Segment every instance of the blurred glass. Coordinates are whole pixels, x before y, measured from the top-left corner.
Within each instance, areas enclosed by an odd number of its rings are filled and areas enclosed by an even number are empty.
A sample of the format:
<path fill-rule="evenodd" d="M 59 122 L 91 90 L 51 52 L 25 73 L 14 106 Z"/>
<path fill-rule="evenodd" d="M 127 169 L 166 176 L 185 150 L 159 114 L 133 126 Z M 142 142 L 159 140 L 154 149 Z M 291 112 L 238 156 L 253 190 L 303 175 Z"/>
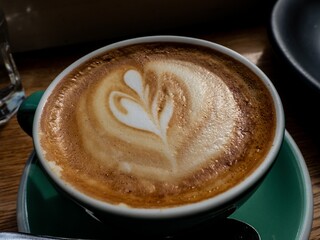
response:
<path fill-rule="evenodd" d="M 0 9 L 0 64 L 0 125 L 1 125 L 9 121 L 18 109 L 21 103 L 25 97 L 25 93 L 22 86 L 21 79 L 10 50 L 10 46 L 8 38 L 8 34 L 7 23 L 3 11 Z"/>

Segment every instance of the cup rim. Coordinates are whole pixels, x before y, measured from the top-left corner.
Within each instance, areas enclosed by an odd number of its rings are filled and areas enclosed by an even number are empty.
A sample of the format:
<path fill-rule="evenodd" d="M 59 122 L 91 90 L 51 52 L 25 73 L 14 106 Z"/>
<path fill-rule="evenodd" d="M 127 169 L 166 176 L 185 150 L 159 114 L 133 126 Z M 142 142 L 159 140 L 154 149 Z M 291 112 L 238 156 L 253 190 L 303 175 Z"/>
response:
<path fill-rule="evenodd" d="M 100 211 L 129 217 L 155 219 L 161 219 L 175 217 L 181 217 L 201 212 L 218 208 L 222 205 L 235 199 L 255 185 L 267 172 L 271 167 L 276 158 L 281 146 L 284 136 L 285 129 L 284 112 L 281 99 L 276 89 L 270 79 L 253 63 L 237 52 L 220 44 L 199 38 L 183 36 L 169 35 L 157 35 L 153 36 L 146 36 L 133 38 L 106 45 L 91 52 L 78 59 L 67 67 L 58 75 L 54 79 L 45 91 L 40 101 L 35 113 L 33 125 L 33 138 L 34 146 L 41 164 L 49 176 L 56 184 L 73 198 Z M 39 124 L 39 120 L 46 101 L 57 84 L 72 70 L 91 58 L 98 55 L 103 52 L 116 48 L 132 44 L 141 43 L 147 43 L 149 42 L 178 42 L 194 44 L 214 49 L 231 57 L 242 63 L 257 75 L 264 82 L 270 93 L 273 99 L 277 118 L 276 121 L 277 124 L 273 143 L 264 161 L 244 180 L 226 191 L 211 198 L 197 202 L 179 206 L 160 208 L 153 208 L 149 209 L 145 208 L 135 208 L 127 206 L 123 204 L 116 205 L 98 200 L 86 195 L 67 183 L 60 179 L 57 174 L 50 170 L 50 166 L 46 160 L 41 147 L 38 134 Z"/>

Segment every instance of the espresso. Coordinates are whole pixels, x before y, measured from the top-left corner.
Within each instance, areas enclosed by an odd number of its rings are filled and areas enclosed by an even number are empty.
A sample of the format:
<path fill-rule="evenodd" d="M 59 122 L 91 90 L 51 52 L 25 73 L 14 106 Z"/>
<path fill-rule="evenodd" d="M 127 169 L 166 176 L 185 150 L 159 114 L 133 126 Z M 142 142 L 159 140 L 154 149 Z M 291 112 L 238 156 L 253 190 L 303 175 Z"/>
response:
<path fill-rule="evenodd" d="M 159 42 L 131 45 L 108 51 L 82 64 L 62 79 L 55 88 L 45 104 L 40 122 L 40 140 L 47 159 L 56 173 L 80 191 L 99 200 L 114 204 L 124 204 L 131 207 L 148 208 L 169 207 L 201 201 L 226 191 L 246 178 L 261 164 L 269 150 L 275 135 L 276 115 L 271 95 L 259 77 L 246 66 L 230 57 L 209 48 L 180 43 Z"/>

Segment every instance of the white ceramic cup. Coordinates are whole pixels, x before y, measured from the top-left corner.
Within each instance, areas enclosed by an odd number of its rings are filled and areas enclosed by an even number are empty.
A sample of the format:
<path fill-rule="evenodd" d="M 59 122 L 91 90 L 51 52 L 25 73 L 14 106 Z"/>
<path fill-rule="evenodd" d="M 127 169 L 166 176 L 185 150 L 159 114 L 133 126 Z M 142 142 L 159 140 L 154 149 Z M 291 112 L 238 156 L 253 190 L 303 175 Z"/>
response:
<path fill-rule="evenodd" d="M 274 162 L 277 156 L 282 143 L 285 129 L 284 122 L 284 112 L 280 98 L 275 88 L 272 83 L 264 73 L 254 64 L 241 55 L 232 50 L 218 44 L 203 40 L 193 38 L 177 36 L 149 36 L 122 41 L 101 48 L 83 57 L 72 64 L 59 74 L 45 91 L 43 95 L 38 93 L 38 98 L 42 97 L 35 112 L 33 123 L 33 135 L 35 149 L 44 170 L 57 187 L 60 190 L 87 210 L 87 212 L 106 224 L 114 224 L 121 229 L 137 230 L 139 232 L 151 234 L 166 234 L 186 229 L 205 222 L 210 219 L 217 219 L 228 216 L 231 213 L 249 197 L 259 185 L 270 169 Z M 228 55 L 247 66 L 250 69 L 264 82 L 271 94 L 273 99 L 276 112 L 276 132 L 272 146 L 268 154 L 260 166 L 249 176 L 243 181 L 225 192 L 206 200 L 176 207 L 154 209 L 130 208 L 120 205 L 113 205 L 109 203 L 103 202 L 86 195 L 67 184 L 56 174 L 52 170 L 45 156 L 39 141 L 38 133 L 39 129 L 39 121 L 42 111 L 47 99 L 60 81 L 75 68 L 89 59 L 103 52 L 116 48 L 132 44 L 139 43 L 153 42 L 156 41 L 170 41 L 195 44 L 211 48 Z M 30 127 L 25 126 L 26 118 L 34 115 L 23 104 L 18 114 L 22 128 L 28 131 Z M 36 96 L 30 96 L 25 102 L 35 101 Z"/>

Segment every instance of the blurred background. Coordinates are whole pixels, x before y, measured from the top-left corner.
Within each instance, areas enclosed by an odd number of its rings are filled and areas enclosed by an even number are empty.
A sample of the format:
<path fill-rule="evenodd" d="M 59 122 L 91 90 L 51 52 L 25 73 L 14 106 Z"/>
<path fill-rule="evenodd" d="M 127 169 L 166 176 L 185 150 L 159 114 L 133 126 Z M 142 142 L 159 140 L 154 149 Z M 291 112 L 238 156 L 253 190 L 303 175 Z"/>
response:
<path fill-rule="evenodd" d="M 4 11 L 8 23 L 10 39 L 13 53 L 78 43 L 125 38 L 139 35 L 162 34 L 185 34 L 189 31 L 200 31 L 227 28 L 249 23 L 255 24 L 265 20 L 269 15 L 275 0 L 167 0 L 156 1 L 148 0 L 137 0 L 133 1 L 127 0 L 57 0 L 53 1 L 33 0 L 0 0 L 0 6 Z"/>

